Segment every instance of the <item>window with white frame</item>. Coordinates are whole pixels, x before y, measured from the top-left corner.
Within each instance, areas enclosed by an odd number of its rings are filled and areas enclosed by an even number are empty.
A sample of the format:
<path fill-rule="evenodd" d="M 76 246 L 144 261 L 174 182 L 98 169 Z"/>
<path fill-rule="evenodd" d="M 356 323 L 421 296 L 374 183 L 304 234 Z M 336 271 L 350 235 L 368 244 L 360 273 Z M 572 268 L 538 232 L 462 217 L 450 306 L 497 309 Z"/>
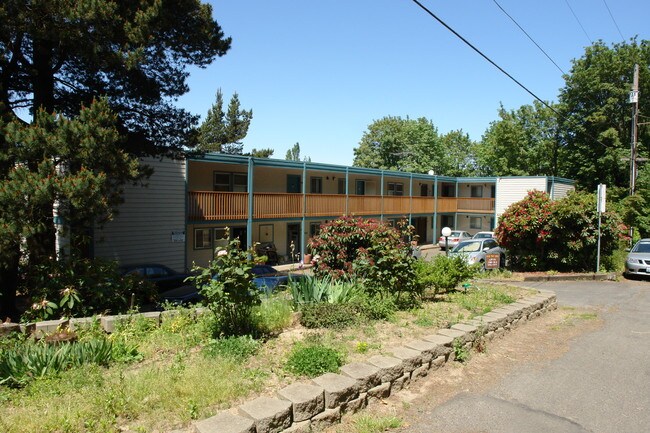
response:
<path fill-rule="evenodd" d="M 470 217 L 470 229 L 482 229 L 482 218 L 480 217 Z"/>
<path fill-rule="evenodd" d="M 393 182 L 389 182 L 388 184 L 388 188 L 387 195 L 398 196 L 403 196 L 403 183 Z"/>

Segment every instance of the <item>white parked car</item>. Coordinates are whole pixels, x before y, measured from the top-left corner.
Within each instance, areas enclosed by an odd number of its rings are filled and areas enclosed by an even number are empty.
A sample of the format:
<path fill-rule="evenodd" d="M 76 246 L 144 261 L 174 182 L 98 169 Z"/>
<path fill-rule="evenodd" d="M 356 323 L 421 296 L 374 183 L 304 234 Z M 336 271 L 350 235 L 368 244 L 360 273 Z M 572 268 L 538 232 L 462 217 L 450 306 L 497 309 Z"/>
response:
<path fill-rule="evenodd" d="M 453 230 L 447 240 L 448 242 L 448 246 L 450 249 L 454 247 L 459 243 L 463 241 L 471 239 L 471 235 L 465 231 Z M 444 236 L 440 236 L 438 244 L 443 251 L 446 247 L 446 240 Z"/>
<path fill-rule="evenodd" d="M 500 267 L 504 267 L 506 258 L 504 250 L 500 247 L 495 239 L 491 238 L 482 238 L 478 239 L 472 239 L 460 243 L 450 251 L 449 256 L 461 255 L 469 265 L 472 265 L 480 262 L 485 269 L 486 257 L 487 254 L 498 254 L 500 259 L 499 263 Z"/>
<path fill-rule="evenodd" d="M 481 231 L 474 234 L 475 235 L 471 238 L 475 239 L 490 238 L 495 238 L 494 233 L 493 231 Z"/>

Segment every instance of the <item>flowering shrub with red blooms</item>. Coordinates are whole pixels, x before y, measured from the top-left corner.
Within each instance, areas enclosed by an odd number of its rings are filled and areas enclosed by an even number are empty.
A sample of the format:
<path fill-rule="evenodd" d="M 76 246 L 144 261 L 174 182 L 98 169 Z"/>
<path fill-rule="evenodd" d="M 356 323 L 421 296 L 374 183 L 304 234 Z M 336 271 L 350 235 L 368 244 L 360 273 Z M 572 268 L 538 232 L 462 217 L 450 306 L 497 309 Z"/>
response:
<path fill-rule="evenodd" d="M 550 197 L 544 192 L 534 190 L 528 192 L 527 197 L 522 200 L 511 205 L 499 218 L 499 223 L 495 231 L 495 236 L 502 247 L 508 250 L 511 264 L 515 269 L 528 270 L 539 270 L 544 268 L 545 251 L 550 238 L 551 228 L 550 224 L 552 208 Z"/>
<path fill-rule="evenodd" d="M 573 192 L 561 200 L 551 201 L 548 194 L 538 191 L 531 191 L 526 198 L 510 206 L 500 218 L 495 235 L 501 246 L 507 249 L 514 269 L 531 271 L 536 270 L 578 271 L 592 270 L 596 262 L 598 233 L 598 215 L 596 209 L 596 198 L 594 194 Z M 608 267 L 608 261 L 612 254 L 626 238 L 625 228 L 619 215 L 614 212 L 605 212 L 601 219 L 601 255 L 604 259 L 603 264 Z"/>
<path fill-rule="evenodd" d="M 413 227 L 401 221 L 396 228 L 375 220 L 356 217 L 342 217 L 321 226 L 320 233 L 308 242 L 313 253 L 320 256 L 315 272 L 316 277 L 330 276 L 334 278 L 347 277 L 363 279 L 365 291 L 371 295 L 387 292 L 398 296 L 402 293 L 419 294 L 419 287 L 413 266 L 414 259 L 411 254 L 410 244 L 406 241 L 413 235 Z"/>

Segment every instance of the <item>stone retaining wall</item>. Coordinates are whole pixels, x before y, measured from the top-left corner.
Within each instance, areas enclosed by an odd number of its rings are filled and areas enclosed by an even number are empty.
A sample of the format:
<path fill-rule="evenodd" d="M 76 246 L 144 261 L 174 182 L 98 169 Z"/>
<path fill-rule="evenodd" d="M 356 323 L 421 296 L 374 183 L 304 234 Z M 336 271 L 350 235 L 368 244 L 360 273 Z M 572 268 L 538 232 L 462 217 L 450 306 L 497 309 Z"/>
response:
<path fill-rule="evenodd" d="M 486 314 L 418 339 L 406 342 L 403 346 L 386 349 L 384 355 L 372 356 L 364 362 L 348 364 L 342 367 L 339 374 L 328 373 L 306 382 L 295 383 L 276 392 L 276 397 L 260 397 L 245 403 L 238 407 L 223 411 L 210 418 L 195 422 L 189 431 L 193 433 L 300 433 L 317 432 L 340 422 L 342 415 L 354 413 L 405 388 L 412 382 L 419 380 L 455 358 L 455 348 L 460 345 L 466 350 L 501 336 L 521 323 L 537 317 L 550 310 L 557 308 L 556 294 L 547 290 L 494 310 Z M 187 432 L 183 430 L 175 433 Z"/>

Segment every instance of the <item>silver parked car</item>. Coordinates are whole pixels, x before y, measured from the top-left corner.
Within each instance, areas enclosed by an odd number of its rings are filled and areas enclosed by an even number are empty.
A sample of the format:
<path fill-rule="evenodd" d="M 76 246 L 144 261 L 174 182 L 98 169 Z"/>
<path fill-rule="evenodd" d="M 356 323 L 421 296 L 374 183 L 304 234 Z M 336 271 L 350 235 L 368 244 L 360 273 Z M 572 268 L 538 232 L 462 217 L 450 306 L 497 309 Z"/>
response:
<path fill-rule="evenodd" d="M 450 249 L 454 247 L 459 243 L 465 240 L 469 240 L 472 236 L 466 231 L 453 230 L 448 238 L 448 246 Z M 444 236 L 440 236 L 438 244 L 443 251 L 446 247 L 446 241 Z"/>
<path fill-rule="evenodd" d="M 499 254 L 500 261 L 499 263 L 502 268 L 505 264 L 505 251 L 500 247 L 495 239 L 491 238 L 481 238 L 464 241 L 460 243 L 450 251 L 450 256 L 460 255 L 465 259 L 467 263 L 472 265 L 480 262 L 485 269 L 486 257 L 487 254 Z"/>
<path fill-rule="evenodd" d="M 628 254 L 625 264 L 625 276 L 639 275 L 650 276 L 650 238 L 646 238 L 638 241 L 630 251 Z"/>

